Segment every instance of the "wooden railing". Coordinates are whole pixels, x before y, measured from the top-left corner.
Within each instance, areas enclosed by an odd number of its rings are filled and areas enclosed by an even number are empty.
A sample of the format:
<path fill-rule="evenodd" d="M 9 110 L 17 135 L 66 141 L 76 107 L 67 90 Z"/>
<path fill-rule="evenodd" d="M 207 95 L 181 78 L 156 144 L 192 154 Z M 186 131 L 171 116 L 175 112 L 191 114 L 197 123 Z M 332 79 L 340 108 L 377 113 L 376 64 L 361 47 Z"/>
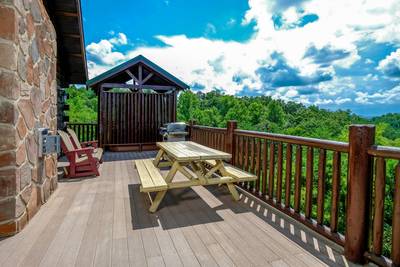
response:
<path fill-rule="evenodd" d="M 356 125 L 349 128 L 349 143 L 243 130 L 236 129 L 236 122 L 230 120 L 226 128 L 207 127 L 190 124 L 190 139 L 197 142 L 232 154 L 231 164 L 258 175 L 257 181 L 238 185 L 247 191 L 326 237 L 345 247 L 345 255 L 351 261 L 361 263 L 367 259 L 379 264 L 398 266 L 400 262 L 400 166 L 397 161 L 392 211 L 388 210 L 393 218 L 391 236 L 391 253 L 385 257 L 382 252 L 383 220 L 385 188 L 385 160 L 400 160 L 400 148 L 374 146 L 375 127 Z M 376 176 L 372 175 L 373 166 L 372 161 L 376 157 Z M 370 201 L 372 192 L 374 192 L 374 202 Z"/>
<path fill-rule="evenodd" d="M 400 265 L 400 148 L 393 147 L 373 146 L 368 149 L 368 154 L 374 161 L 374 168 L 372 189 L 372 201 L 371 206 L 372 214 L 370 244 L 366 256 L 381 265 L 387 264 L 387 259 L 383 256 L 384 252 L 383 244 L 391 246 L 390 255 L 395 267 Z M 393 205 L 384 201 L 386 197 L 393 199 Z M 385 221 L 385 217 L 391 217 L 391 221 Z M 393 216 L 384 216 L 389 212 Z"/>
<path fill-rule="evenodd" d="M 97 136 L 98 130 L 97 123 L 67 123 L 67 127 L 73 130 L 74 130 L 78 137 L 81 142 L 98 140 L 98 134 Z"/>
<path fill-rule="evenodd" d="M 226 128 L 207 127 L 205 126 L 192 126 L 191 129 L 191 138 L 197 142 L 201 144 L 207 144 L 207 146 L 221 151 L 226 151 L 225 142 L 225 140 Z"/>

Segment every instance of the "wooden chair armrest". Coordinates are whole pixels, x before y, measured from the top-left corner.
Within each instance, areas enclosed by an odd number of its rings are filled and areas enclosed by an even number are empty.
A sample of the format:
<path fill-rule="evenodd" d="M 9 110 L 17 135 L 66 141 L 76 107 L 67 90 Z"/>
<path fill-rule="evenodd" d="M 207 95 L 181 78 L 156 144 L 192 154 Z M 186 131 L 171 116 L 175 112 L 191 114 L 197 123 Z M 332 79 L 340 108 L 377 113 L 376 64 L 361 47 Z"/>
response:
<path fill-rule="evenodd" d="M 94 149 L 93 147 L 85 147 L 87 148 L 77 149 L 69 151 L 66 152 L 67 155 L 75 154 L 75 152 L 78 156 L 82 155 L 85 155 L 92 156 Z"/>
<path fill-rule="evenodd" d="M 84 147 L 89 147 L 98 148 L 98 141 L 96 140 L 92 141 L 81 142 L 81 146 Z"/>

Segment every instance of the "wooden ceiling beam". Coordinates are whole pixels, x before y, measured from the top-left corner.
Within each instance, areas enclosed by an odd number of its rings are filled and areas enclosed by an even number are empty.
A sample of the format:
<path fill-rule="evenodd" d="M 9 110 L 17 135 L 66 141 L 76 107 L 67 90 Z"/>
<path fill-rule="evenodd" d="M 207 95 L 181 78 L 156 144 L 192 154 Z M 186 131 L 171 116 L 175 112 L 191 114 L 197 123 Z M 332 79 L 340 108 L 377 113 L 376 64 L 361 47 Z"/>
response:
<path fill-rule="evenodd" d="M 68 56 L 75 57 L 77 57 L 82 58 L 83 56 L 83 54 L 79 53 L 71 53 L 69 54 L 68 55 Z"/>
<path fill-rule="evenodd" d="M 64 33 L 63 36 L 66 37 L 80 39 L 81 37 L 81 35 L 77 34 L 72 34 Z"/>
<path fill-rule="evenodd" d="M 56 16 L 72 17 L 78 17 L 78 14 L 73 12 L 57 11 L 55 12 Z"/>

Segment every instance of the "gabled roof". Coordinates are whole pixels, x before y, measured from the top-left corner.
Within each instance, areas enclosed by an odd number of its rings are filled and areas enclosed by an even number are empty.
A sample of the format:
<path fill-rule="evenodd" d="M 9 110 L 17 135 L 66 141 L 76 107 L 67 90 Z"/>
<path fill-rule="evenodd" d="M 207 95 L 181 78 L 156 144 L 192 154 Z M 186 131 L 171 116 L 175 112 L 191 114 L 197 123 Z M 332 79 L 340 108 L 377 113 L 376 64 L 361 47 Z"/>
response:
<path fill-rule="evenodd" d="M 156 73 L 159 77 L 167 82 L 181 90 L 189 88 L 189 86 L 185 83 L 156 64 L 151 61 L 142 55 L 139 55 L 107 71 L 87 81 L 87 86 L 90 87 L 95 88 L 101 84 L 106 82 L 123 80 L 129 80 L 126 75 L 126 70 L 130 69 L 136 65 L 142 64 L 146 68 L 150 69 Z"/>

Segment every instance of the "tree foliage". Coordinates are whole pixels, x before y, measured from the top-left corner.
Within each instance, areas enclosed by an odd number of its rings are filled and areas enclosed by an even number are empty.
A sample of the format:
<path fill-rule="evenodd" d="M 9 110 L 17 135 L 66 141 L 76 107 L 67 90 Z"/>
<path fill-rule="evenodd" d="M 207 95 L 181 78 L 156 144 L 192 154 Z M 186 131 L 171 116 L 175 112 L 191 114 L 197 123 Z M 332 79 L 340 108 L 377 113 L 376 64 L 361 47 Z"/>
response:
<path fill-rule="evenodd" d="M 186 91 L 181 93 L 178 100 L 178 119 L 182 121 L 188 121 L 194 118 L 198 124 L 203 125 L 221 127 L 226 127 L 227 120 L 237 120 L 238 127 L 242 129 L 264 131 L 293 135 L 311 137 L 334 140 L 347 141 L 348 137 L 348 126 L 351 124 L 375 124 L 377 127 L 377 143 L 381 145 L 400 146 L 400 114 L 388 114 L 370 119 L 364 118 L 353 113 L 349 110 L 345 110 L 331 111 L 314 106 L 307 106 L 293 102 L 286 102 L 279 100 L 275 100 L 270 97 L 263 96 L 253 97 L 239 97 L 226 95 L 221 91 L 216 90 L 208 93 L 195 93 L 191 91 Z"/>
<path fill-rule="evenodd" d="M 70 122 L 83 123 L 90 123 L 97 122 L 97 97 L 93 90 L 87 90 L 84 88 L 79 88 L 72 86 L 66 89 L 68 98 L 66 102 L 69 106 L 68 116 Z"/>
<path fill-rule="evenodd" d="M 228 120 L 237 120 L 240 129 L 264 131 L 285 134 L 343 141 L 348 141 L 348 129 L 350 124 L 376 124 L 376 144 L 391 146 L 400 146 L 400 114 L 389 114 L 369 119 L 354 114 L 349 110 L 330 111 L 314 106 L 307 107 L 301 104 L 276 100 L 266 96 L 252 97 L 238 97 L 225 95 L 220 91 L 213 91 L 209 93 L 194 93 L 190 91 L 181 92 L 178 102 L 178 119 L 185 121 L 195 119 L 197 124 L 209 126 L 225 127 Z M 395 166 L 398 162 L 394 160 L 388 160 L 387 164 L 384 215 L 383 255 L 389 256 L 391 247 L 391 224 L 393 208 L 393 197 L 395 182 L 394 174 Z M 339 232 L 344 233 L 345 225 L 345 204 L 347 193 L 347 155 L 343 154 L 342 159 L 341 182 L 339 208 Z M 333 152 L 328 152 L 327 157 L 326 174 L 325 207 L 327 211 L 331 210 L 332 180 L 332 164 Z M 301 179 L 301 209 L 304 210 L 305 188 L 305 179 Z M 313 203 L 315 203 L 318 189 L 318 182 L 315 177 L 313 181 Z M 324 212 L 324 225 L 330 225 L 330 213 Z M 318 176 L 318 166 L 314 165 L 314 177 Z M 315 204 L 312 210 L 312 218 L 316 217 L 316 209 Z M 305 177 L 305 162 L 303 160 L 302 177 Z M 318 154 L 314 153 L 314 162 L 318 162 Z M 305 150 L 302 158 L 306 157 Z M 287 165 L 284 161 L 283 168 Z M 294 189 L 292 184 L 292 193 Z"/>

